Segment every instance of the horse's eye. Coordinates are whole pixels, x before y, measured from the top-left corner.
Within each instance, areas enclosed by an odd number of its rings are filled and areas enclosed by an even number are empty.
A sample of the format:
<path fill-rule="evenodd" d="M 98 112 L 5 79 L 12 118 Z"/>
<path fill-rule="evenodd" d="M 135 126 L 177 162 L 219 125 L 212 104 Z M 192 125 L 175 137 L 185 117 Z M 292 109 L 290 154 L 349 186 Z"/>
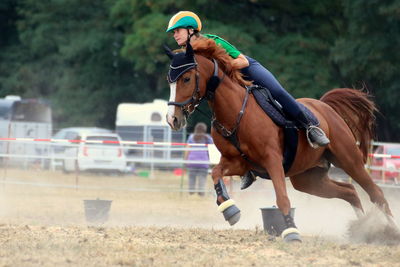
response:
<path fill-rule="evenodd" d="M 190 77 L 186 77 L 183 79 L 184 83 L 186 83 L 190 81 Z"/>

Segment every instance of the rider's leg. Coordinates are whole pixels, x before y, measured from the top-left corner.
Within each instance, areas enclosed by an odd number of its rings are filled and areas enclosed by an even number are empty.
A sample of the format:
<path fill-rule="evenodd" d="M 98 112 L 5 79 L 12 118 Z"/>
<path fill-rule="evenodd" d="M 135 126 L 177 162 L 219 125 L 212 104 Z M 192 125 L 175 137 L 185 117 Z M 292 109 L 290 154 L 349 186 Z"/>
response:
<path fill-rule="evenodd" d="M 258 62 L 250 57 L 247 57 L 250 65 L 242 70 L 241 71 L 248 80 L 252 80 L 256 84 L 268 88 L 275 99 L 282 105 L 283 111 L 293 119 L 301 123 L 306 130 L 311 141 L 319 146 L 326 146 L 330 142 L 323 131 L 319 127 L 314 127 L 302 111 L 295 100 L 280 84 L 270 71 L 269 71 Z M 242 190 L 250 186 L 255 180 L 255 176 L 250 170 L 242 177 L 241 188 Z"/>
<path fill-rule="evenodd" d="M 330 141 L 326 136 L 323 130 L 320 128 L 312 125 L 308 119 L 303 112 L 300 112 L 297 117 L 297 121 L 301 123 L 304 128 L 305 128 L 310 139 L 313 144 L 315 143 L 318 145 L 312 147 L 324 146 L 329 145 Z"/>
<path fill-rule="evenodd" d="M 242 73 L 248 78 L 246 79 L 253 80 L 255 84 L 268 88 L 275 99 L 282 105 L 283 111 L 287 114 L 293 119 L 301 123 L 306 129 L 311 141 L 319 146 L 325 146 L 329 144 L 329 140 L 326 136 L 322 129 L 313 126 L 305 114 L 303 113 L 298 104 L 295 100 L 280 84 L 270 71 L 269 71 L 258 62 L 252 58 L 246 57 L 249 61 L 249 67 L 242 69 Z"/>

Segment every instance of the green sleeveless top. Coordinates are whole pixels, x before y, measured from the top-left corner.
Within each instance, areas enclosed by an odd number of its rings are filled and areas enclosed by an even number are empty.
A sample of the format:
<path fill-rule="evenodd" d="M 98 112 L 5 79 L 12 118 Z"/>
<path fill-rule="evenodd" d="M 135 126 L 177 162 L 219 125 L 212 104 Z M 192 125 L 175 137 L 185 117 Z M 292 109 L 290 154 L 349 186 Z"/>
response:
<path fill-rule="evenodd" d="M 220 37 L 216 35 L 208 34 L 203 34 L 204 37 L 211 39 L 213 39 L 216 43 L 218 45 L 225 49 L 228 55 L 229 54 L 234 59 L 238 57 L 241 53 L 240 51 L 227 41 Z"/>

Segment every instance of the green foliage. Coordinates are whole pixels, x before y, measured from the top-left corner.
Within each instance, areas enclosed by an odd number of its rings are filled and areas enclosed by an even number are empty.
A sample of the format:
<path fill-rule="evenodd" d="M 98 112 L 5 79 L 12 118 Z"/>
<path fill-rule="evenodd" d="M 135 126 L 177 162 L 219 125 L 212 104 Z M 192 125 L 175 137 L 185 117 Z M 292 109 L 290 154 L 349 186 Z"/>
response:
<path fill-rule="evenodd" d="M 169 61 L 161 47 L 165 43 L 174 48 L 178 48 L 171 35 L 165 32 L 170 16 L 181 10 L 192 10 L 199 15 L 203 23 L 203 32 L 217 34 L 229 41 L 245 54 L 257 59 L 273 73 L 287 90 L 296 97 L 318 97 L 331 88 L 366 85 L 375 96 L 383 115 L 379 117 L 379 137 L 385 140 L 400 140 L 400 120 L 397 116 L 396 105 L 400 97 L 398 72 L 400 55 L 397 51 L 400 35 L 400 0 L 309 1 L 269 0 L 236 1 L 176 0 L 96 0 L 5 0 L 0 3 L 0 95 L 19 94 L 24 97 L 36 97 L 49 99 L 52 103 L 57 126 L 82 125 L 114 126 L 116 105 L 121 102 L 139 102 L 150 101 L 155 98 L 168 98 L 169 90 L 165 77 Z M 194 125 L 197 120 L 207 121 L 204 115 L 196 114 L 189 123 Z M 209 112 L 206 106 L 202 106 L 202 111 Z"/>
<path fill-rule="evenodd" d="M 383 116 L 379 116 L 379 124 L 378 131 L 380 139 L 400 139 L 400 121 L 397 115 L 398 113 L 397 104 L 399 103 L 400 95 L 399 89 L 400 85 L 400 81 L 398 73 L 400 68 L 400 55 L 398 52 L 398 45 L 400 41 L 400 1 L 388 0 L 380 1 L 362 0 L 346 2 L 344 6 L 344 13 L 347 20 L 347 31 L 339 37 L 332 48 L 331 58 L 333 62 L 339 66 L 340 75 L 350 86 L 355 83 L 361 83 L 367 87 L 373 94 Z"/>
<path fill-rule="evenodd" d="M 20 17 L 15 23 L 19 33 L 19 42 L 13 47 L 14 51 L 22 51 L 17 60 L 19 64 L 14 64 L 9 76 L 2 82 L 1 93 L 5 95 L 10 93 L 19 94 L 25 97 L 44 97 L 51 100 L 54 110 L 54 118 L 60 127 L 66 125 L 99 125 L 113 127 L 114 114 L 117 104 L 126 99 L 133 101 L 142 101 L 144 96 L 138 96 L 131 90 L 136 86 L 141 86 L 141 82 L 136 82 L 134 75 L 127 66 L 128 62 L 118 55 L 123 41 L 123 35 L 119 32 L 114 30 L 109 16 L 111 5 L 111 1 L 100 1 L 95 3 L 91 1 L 65 0 L 42 1 L 24 0 L 19 3 L 16 9 Z"/>

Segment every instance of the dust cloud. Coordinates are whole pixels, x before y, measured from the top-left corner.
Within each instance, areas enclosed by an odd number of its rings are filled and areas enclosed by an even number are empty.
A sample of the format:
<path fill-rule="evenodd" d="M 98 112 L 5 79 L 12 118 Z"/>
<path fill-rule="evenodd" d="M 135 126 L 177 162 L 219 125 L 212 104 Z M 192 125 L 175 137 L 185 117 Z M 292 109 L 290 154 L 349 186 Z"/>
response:
<path fill-rule="evenodd" d="M 366 214 L 360 219 L 358 219 L 352 207 L 346 201 L 339 199 L 326 199 L 314 196 L 297 191 L 291 187 L 290 182 L 288 182 L 287 187 L 289 198 L 291 202 L 291 206 L 295 208 L 295 222 L 302 235 L 318 236 L 331 239 L 337 241 L 342 241 L 358 243 L 393 244 L 400 241 L 400 232 L 396 229 L 390 226 L 385 216 L 370 201 L 368 196 L 360 187 L 356 185 L 356 189 L 360 197 Z M 274 206 L 276 202 L 275 195 L 271 181 L 258 179 L 252 186 L 248 192 L 238 190 L 239 186 L 237 183 L 233 197 L 242 213 L 241 219 L 234 227 L 246 229 L 263 228 L 263 223 L 260 208 Z M 394 221 L 398 226 L 400 219 L 399 189 L 383 189 L 385 196 L 388 201 L 394 216 Z"/>
<path fill-rule="evenodd" d="M 392 210 L 394 217 L 389 217 L 382 212 L 383 211 L 376 206 L 370 206 L 369 208 L 362 217 L 355 220 L 350 221 L 348 229 L 348 236 L 350 241 L 356 243 L 362 243 L 382 245 L 400 245 L 400 228 L 398 227 L 399 217 L 398 191 L 393 189 L 386 189 L 384 192 L 387 199 Z"/>
<path fill-rule="evenodd" d="M 399 229 L 396 225 L 392 225 L 388 220 L 386 216 L 377 208 L 375 208 L 367 212 L 363 217 L 353 221 L 350 223 L 349 228 L 348 234 L 351 241 L 357 243 L 362 243 L 384 245 L 396 245 L 400 244 L 400 234 Z"/>

